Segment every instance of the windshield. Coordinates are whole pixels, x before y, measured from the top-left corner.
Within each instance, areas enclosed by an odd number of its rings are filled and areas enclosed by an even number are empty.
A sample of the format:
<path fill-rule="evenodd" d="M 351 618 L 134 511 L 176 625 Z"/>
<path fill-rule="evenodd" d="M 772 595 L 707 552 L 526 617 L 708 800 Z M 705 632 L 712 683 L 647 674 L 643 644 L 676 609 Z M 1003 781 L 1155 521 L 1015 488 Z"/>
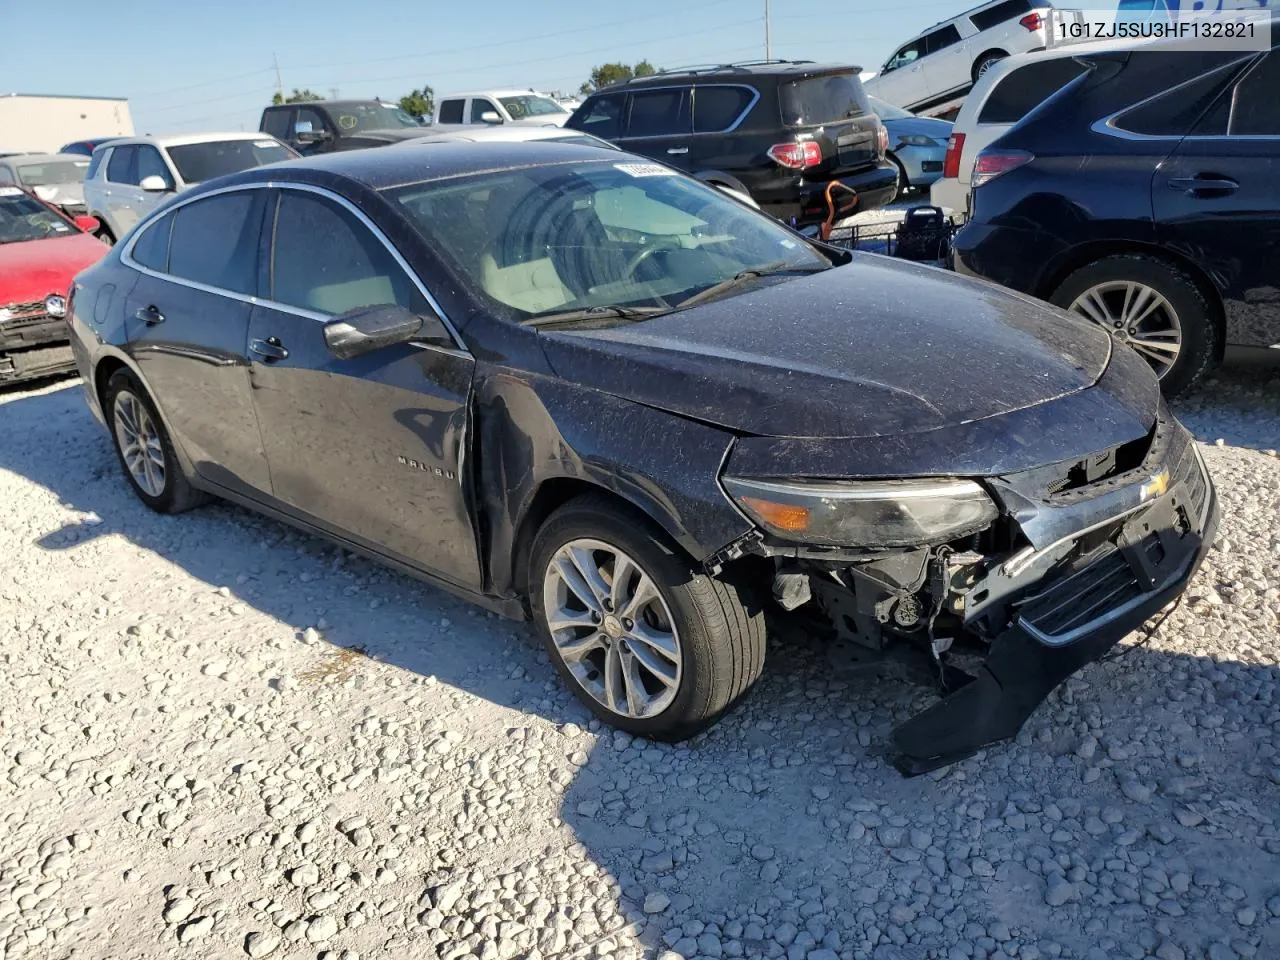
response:
<path fill-rule="evenodd" d="M 83 183 L 90 160 L 86 159 L 82 161 L 63 160 L 17 165 L 17 177 L 22 184 L 29 187 Z"/>
<path fill-rule="evenodd" d="M 182 179 L 188 184 L 200 183 L 213 178 L 296 157 L 296 153 L 277 141 L 269 138 L 254 140 L 234 140 L 206 142 L 167 147 L 169 154 Z"/>
<path fill-rule="evenodd" d="M 868 97 L 872 109 L 882 121 L 890 120 L 911 119 L 916 116 L 908 111 L 888 103 L 875 97 Z"/>
<path fill-rule="evenodd" d="M 554 100 L 546 97 L 531 94 L 498 98 L 502 105 L 515 121 L 534 116 L 566 114 L 567 110 Z"/>
<path fill-rule="evenodd" d="M 535 167 L 418 184 L 388 191 L 431 244 L 454 263 L 461 276 L 499 315 L 522 321 L 544 315 L 609 308 L 655 308 L 655 312 L 677 309 L 684 300 L 743 274 L 823 269 L 831 263 L 780 223 L 746 208 L 715 190 L 654 163 L 608 162 Z"/>
<path fill-rule="evenodd" d="M 43 239 L 77 233 L 76 228 L 46 206 L 14 187 L 0 187 L 0 244 L 12 243 Z"/>
<path fill-rule="evenodd" d="M 790 126 L 806 126 L 827 124 L 853 118 L 871 111 L 867 95 L 857 75 L 851 72 L 806 78 L 780 87 L 783 122 Z"/>
<path fill-rule="evenodd" d="M 407 128 L 419 128 L 424 125 L 397 105 L 378 102 L 354 102 L 333 104 L 330 110 L 340 132 L 340 136 L 348 136 L 354 133 L 376 130 Z"/>

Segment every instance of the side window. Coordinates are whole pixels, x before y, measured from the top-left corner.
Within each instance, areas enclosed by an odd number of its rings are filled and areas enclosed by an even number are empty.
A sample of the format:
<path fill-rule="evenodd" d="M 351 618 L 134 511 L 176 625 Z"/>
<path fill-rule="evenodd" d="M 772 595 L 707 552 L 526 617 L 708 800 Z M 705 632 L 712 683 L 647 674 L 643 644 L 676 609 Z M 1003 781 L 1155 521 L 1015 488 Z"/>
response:
<path fill-rule="evenodd" d="M 736 123 L 752 100 L 753 95 L 751 91 L 743 87 L 699 86 L 694 89 L 694 132 L 719 132 L 727 129 Z"/>
<path fill-rule="evenodd" d="M 439 118 L 438 122 L 445 124 L 459 124 L 463 122 L 463 116 L 464 102 L 461 98 L 442 101 L 439 110 Z"/>
<path fill-rule="evenodd" d="M 283 190 L 280 194 L 272 252 L 271 300 L 332 316 L 362 307 L 396 304 L 422 314 L 429 308 L 399 263 L 367 227 L 342 208 L 328 199 L 293 190 Z M 321 235 L 326 243 L 317 246 L 313 240 Z"/>
<path fill-rule="evenodd" d="M 136 146 L 122 146 L 114 148 L 108 162 L 107 173 L 108 181 L 120 184 L 137 185 L 139 181 L 137 174 L 137 155 L 138 151 Z"/>
<path fill-rule="evenodd" d="M 969 19 L 977 30 L 984 31 L 1030 12 L 1032 8 L 1030 0 L 1003 0 L 1005 1 L 987 9 L 976 12 L 970 15 Z"/>
<path fill-rule="evenodd" d="M 1238 69 L 1218 69 L 1202 75 L 1191 81 L 1136 106 L 1118 116 L 1113 123 L 1117 128 L 1140 135 L 1182 138 L 1195 126 L 1197 135 L 1208 136 L 1222 136 L 1227 130 L 1229 96 L 1220 96 L 1232 78 L 1238 73 Z"/>
<path fill-rule="evenodd" d="M 631 138 L 681 135 L 691 133 L 688 90 L 684 87 L 646 92 L 637 92 L 632 95 L 630 113 L 626 136 Z"/>
<path fill-rule="evenodd" d="M 90 180 L 95 178 L 103 160 L 110 151 L 109 147 L 92 152 L 89 165 L 86 172 L 85 180 Z"/>
<path fill-rule="evenodd" d="M 17 179 L 12 169 L 6 164 L 0 163 L 0 183 L 16 183 Z"/>
<path fill-rule="evenodd" d="M 157 149 L 148 145 L 137 147 L 137 175 L 139 183 L 148 176 L 159 176 L 165 181 L 166 187 L 172 189 L 174 185 L 173 179 L 167 166 Z"/>
<path fill-rule="evenodd" d="M 168 267 L 170 232 L 174 216 L 170 214 L 159 219 L 144 231 L 133 246 L 131 256 L 140 265 L 159 272 L 166 272 Z"/>
<path fill-rule="evenodd" d="M 1276 96 L 1280 88 L 1280 51 L 1272 50 L 1238 83 L 1233 93 L 1227 131 L 1229 136 L 1267 136 L 1280 137 L 1280 97 Z"/>
<path fill-rule="evenodd" d="M 924 55 L 926 38 L 921 37 L 898 50 L 885 64 L 882 71 L 886 73 L 910 65 Z"/>
<path fill-rule="evenodd" d="M 257 290 L 257 267 L 259 246 L 258 213 L 262 192 L 247 190 L 213 196 L 184 206 L 174 212 L 169 247 L 168 274 L 245 295 L 254 295 Z"/>
<path fill-rule="evenodd" d="M 575 123 L 576 128 L 606 140 L 617 140 L 621 134 L 621 120 L 622 108 L 625 101 L 625 95 L 619 94 L 599 97 L 588 102 L 580 112 L 580 120 Z"/>
<path fill-rule="evenodd" d="M 492 102 L 486 98 L 472 98 L 470 112 L 470 122 L 474 124 L 480 124 L 486 122 L 482 119 L 482 115 L 487 112 L 499 112 Z"/>
<path fill-rule="evenodd" d="M 265 110 L 261 125 L 263 132 L 282 140 L 289 140 L 294 132 L 290 128 L 289 120 L 292 110 L 288 109 Z"/>
<path fill-rule="evenodd" d="M 961 36 L 955 24 L 950 24 L 940 29 L 932 32 L 925 37 L 927 54 L 934 54 L 961 41 Z"/>
<path fill-rule="evenodd" d="M 1015 124 L 1037 106 L 1088 69 L 1086 65 L 1070 57 L 1058 57 L 1034 62 L 1013 70 L 1001 77 L 980 109 L 977 119 L 978 124 Z"/>
<path fill-rule="evenodd" d="M 322 113 L 314 108 L 302 106 L 298 108 L 294 123 L 295 133 L 306 132 L 320 132 L 326 129 L 324 117 Z"/>

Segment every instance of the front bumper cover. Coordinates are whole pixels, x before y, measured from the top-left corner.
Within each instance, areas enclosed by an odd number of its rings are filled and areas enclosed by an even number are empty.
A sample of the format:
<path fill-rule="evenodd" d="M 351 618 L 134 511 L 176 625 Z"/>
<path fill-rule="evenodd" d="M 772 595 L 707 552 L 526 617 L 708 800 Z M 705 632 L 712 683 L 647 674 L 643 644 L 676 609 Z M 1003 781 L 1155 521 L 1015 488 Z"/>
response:
<path fill-rule="evenodd" d="M 1101 658 L 1124 637 L 1181 595 L 1212 545 L 1219 519 L 1217 496 L 1206 476 L 1207 495 L 1201 515 L 1188 518 L 1175 490 L 1127 518 L 1111 541 L 1091 553 L 1081 564 L 1020 601 L 1011 624 L 992 641 L 986 661 L 973 680 L 895 729 L 893 736 L 899 770 L 912 777 L 963 759 L 986 746 L 1015 736 L 1036 708 L 1062 681 L 1088 663 Z"/>

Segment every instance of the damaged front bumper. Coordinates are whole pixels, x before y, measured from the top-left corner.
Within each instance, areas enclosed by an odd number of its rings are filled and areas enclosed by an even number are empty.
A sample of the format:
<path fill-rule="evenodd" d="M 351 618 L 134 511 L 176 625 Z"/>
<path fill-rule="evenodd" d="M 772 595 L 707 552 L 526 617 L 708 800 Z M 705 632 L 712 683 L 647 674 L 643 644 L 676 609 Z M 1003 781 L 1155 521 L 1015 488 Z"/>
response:
<path fill-rule="evenodd" d="M 31 304 L 29 311 L 0 323 L 0 384 L 75 371 L 75 362 L 69 342 L 69 332 L 65 319 L 50 316 L 44 311 L 43 304 Z"/>

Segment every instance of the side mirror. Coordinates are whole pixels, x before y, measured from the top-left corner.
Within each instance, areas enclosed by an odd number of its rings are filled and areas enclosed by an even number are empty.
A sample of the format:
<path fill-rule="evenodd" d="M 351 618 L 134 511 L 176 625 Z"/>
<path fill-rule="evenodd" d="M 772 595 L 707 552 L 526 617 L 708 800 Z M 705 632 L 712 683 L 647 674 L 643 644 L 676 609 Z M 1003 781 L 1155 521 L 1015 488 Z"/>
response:
<path fill-rule="evenodd" d="M 79 229 L 86 233 L 95 234 L 101 226 L 100 222 L 96 217 L 84 215 L 74 216 L 73 221 Z"/>
<path fill-rule="evenodd" d="M 295 134 L 295 141 L 301 144 L 311 144 L 323 142 L 331 138 L 331 134 L 326 130 L 311 130 L 307 131 L 301 131 Z"/>
<path fill-rule="evenodd" d="M 160 193 L 168 191 L 170 188 L 163 177 L 154 174 L 145 177 L 140 181 L 139 186 L 143 191 L 154 193 Z"/>
<path fill-rule="evenodd" d="M 329 321 L 324 325 L 324 339 L 329 352 L 341 359 L 350 359 L 395 344 L 417 339 L 451 341 L 443 321 L 434 315 L 420 316 L 397 304 L 356 308 Z"/>
<path fill-rule="evenodd" d="M 491 111 L 485 111 L 480 115 L 480 119 L 487 124 L 501 124 L 504 122 L 501 116 L 495 111 L 489 110 Z"/>

